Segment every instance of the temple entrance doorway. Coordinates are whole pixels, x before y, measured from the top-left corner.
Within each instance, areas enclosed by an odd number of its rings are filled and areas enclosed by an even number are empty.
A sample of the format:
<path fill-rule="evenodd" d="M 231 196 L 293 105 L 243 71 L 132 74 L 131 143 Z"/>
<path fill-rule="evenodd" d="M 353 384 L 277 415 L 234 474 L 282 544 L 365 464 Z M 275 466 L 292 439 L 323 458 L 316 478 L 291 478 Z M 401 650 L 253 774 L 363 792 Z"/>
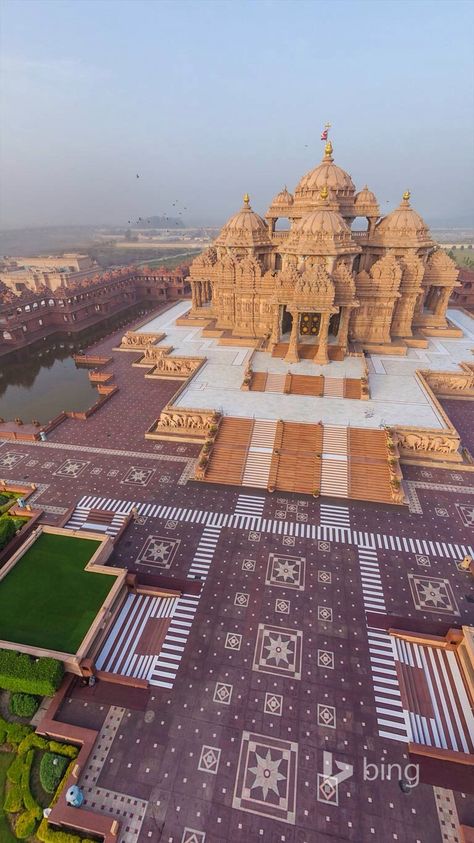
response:
<path fill-rule="evenodd" d="M 291 313 L 287 310 L 286 306 L 283 306 L 282 313 L 281 327 L 281 331 L 282 335 L 291 332 L 293 321 L 293 317 Z"/>
<path fill-rule="evenodd" d="M 329 331 L 328 331 L 330 335 L 337 336 L 339 330 L 340 316 L 340 311 L 334 314 L 330 317 L 329 326 Z"/>
<path fill-rule="evenodd" d="M 321 319 L 321 315 L 318 313 L 302 313 L 300 319 L 300 334 L 304 337 L 316 337 L 319 333 Z"/>

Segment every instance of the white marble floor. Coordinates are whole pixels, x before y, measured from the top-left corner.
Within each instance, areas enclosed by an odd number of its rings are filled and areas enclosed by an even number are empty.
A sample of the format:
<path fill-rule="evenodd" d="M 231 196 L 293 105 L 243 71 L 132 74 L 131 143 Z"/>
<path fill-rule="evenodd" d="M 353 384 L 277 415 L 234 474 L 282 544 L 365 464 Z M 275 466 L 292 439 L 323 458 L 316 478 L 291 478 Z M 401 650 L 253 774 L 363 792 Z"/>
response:
<path fill-rule="evenodd" d="M 182 407 L 215 409 L 227 415 L 312 422 L 371 428 L 376 428 L 384 424 L 440 428 L 444 426 L 442 418 L 418 384 L 414 374 L 418 369 L 456 370 L 460 361 L 471 360 L 474 335 L 474 319 L 456 310 L 449 310 L 449 318 L 466 332 L 460 339 L 429 339 L 428 349 L 409 349 L 406 357 L 371 355 L 367 358 L 371 399 L 364 401 L 340 398 L 293 395 L 242 391 L 240 387 L 252 349 L 239 346 L 218 346 L 217 340 L 202 337 L 201 329 L 175 326 L 175 320 L 190 308 L 190 301 L 184 301 L 142 326 L 139 331 L 166 331 L 165 345 L 173 345 L 173 356 L 204 356 L 208 360 L 178 398 L 177 405 Z M 318 366 L 309 360 L 289 364 L 266 353 L 257 352 L 253 355 L 252 366 L 255 371 L 267 371 L 273 373 L 323 374 L 328 377 L 361 377 L 363 373 L 363 359 L 348 356 L 343 362 L 332 362 L 325 366 Z"/>

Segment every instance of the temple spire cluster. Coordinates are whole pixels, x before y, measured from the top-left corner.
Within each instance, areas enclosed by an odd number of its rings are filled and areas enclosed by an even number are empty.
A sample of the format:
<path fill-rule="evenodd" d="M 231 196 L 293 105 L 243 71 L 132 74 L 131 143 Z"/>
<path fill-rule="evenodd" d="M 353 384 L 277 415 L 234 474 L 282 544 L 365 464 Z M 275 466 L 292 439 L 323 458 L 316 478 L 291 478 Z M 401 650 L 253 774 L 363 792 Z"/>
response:
<path fill-rule="evenodd" d="M 445 326 L 447 304 L 458 277 L 456 265 L 434 242 L 425 222 L 410 204 L 410 190 L 405 190 L 399 207 L 382 217 L 376 195 L 366 186 L 358 192 L 349 174 L 334 162 L 332 141 L 326 140 L 322 162 L 302 177 L 292 194 L 285 187 L 273 200 L 264 218 L 251 209 L 249 195 L 245 192 L 243 208 L 225 224 L 212 247 L 195 259 L 189 272 L 193 301 L 191 315 L 204 315 L 215 320 L 216 329 L 224 329 L 239 337 L 268 337 L 273 346 L 285 337 L 289 343 L 288 360 L 298 360 L 298 344 L 310 324 L 310 334 L 318 346 L 317 362 L 324 363 L 328 361 L 327 344 L 335 342 L 345 353 L 351 342 L 370 348 L 387 346 L 410 338 L 422 331 Z M 365 221 L 365 229 L 361 230 L 360 220 Z"/>

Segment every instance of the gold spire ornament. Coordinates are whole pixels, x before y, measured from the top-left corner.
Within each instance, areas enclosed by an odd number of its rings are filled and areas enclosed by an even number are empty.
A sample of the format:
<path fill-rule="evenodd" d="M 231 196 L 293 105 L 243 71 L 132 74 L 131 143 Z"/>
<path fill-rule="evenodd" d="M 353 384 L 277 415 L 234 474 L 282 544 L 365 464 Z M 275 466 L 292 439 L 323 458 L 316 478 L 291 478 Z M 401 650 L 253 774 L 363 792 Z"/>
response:
<path fill-rule="evenodd" d="M 409 201 L 411 194 L 409 190 L 406 190 L 403 194 L 403 200 L 408 201 Z"/>
<path fill-rule="evenodd" d="M 333 151 L 333 147 L 331 142 L 332 141 L 328 140 L 325 146 L 325 156 L 327 157 L 331 156 Z"/>
<path fill-rule="evenodd" d="M 250 200 L 249 194 L 247 193 L 245 193 L 243 197 L 244 204 L 248 205 Z"/>

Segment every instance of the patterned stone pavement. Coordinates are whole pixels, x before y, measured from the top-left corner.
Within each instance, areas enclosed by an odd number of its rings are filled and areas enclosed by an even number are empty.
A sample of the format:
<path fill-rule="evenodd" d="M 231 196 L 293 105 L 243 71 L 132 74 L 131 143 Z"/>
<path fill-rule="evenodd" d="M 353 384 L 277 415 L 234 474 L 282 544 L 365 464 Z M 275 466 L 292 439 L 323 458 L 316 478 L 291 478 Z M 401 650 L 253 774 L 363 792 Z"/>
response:
<path fill-rule="evenodd" d="M 146 712 L 105 708 L 81 696 L 65 702 L 60 717 L 101 731 L 87 784 L 87 799 L 96 809 L 123 813 L 122 843 L 150 840 L 165 843 L 220 843 L 234 841 L 301 843 L 378 842 L 436 843 L 457 841 L 457 821 L 473 820 L 474 799 L 420 783 L 406 795 L 399 789 L 396 763 L 404 770 L 408 760 L 394 705 L 385 714 L 375 700 L 378 677 L 372 661 L 365 612 L 374 601 L 388 614 L 459 624 L 473 621 L 471 579 L 457 570 L 451 547 L 473 545 L 474 481 L 470 472 L 406 466 L 405 474 L 413 492 L 411 510 L 353 502 L 324 501 L 256 492 L 243 501 L 240 490 L 184 482 L 183 474 L 196 454 L 194 446 L 147 442 L 142 435 L 178 384 L 144 381 L 143 372 L 130 366 L 134 355 L 113 354 L 120 393 L 87 422 L 70 421 L 56 429 L 45 444 L 0 443 L 0 476 L 41 484 L 36 497 L 53 515 L 87 497 L 154 505 L 160 515 L 144 515 L 128 529 L 115 551 L 111 563 L 186 578 L 201 570 L 205 584 L 172 688 L 152 687 Z M 377 587 L 367 592 L 363 565 L 377 565 Z M 393 546 L 372 540 L 364 534 L 393 537 Z M 118 337 L 110 337 L 97 348 L 111 349 Z M 211 513 L 216 528 L 194 513 Z M 432 542 L 431 552 L 416 541 Z M 262 518 L 273 525 L 262 530 Z M 242 511 L 256 519 L 244 521 Z"/>

